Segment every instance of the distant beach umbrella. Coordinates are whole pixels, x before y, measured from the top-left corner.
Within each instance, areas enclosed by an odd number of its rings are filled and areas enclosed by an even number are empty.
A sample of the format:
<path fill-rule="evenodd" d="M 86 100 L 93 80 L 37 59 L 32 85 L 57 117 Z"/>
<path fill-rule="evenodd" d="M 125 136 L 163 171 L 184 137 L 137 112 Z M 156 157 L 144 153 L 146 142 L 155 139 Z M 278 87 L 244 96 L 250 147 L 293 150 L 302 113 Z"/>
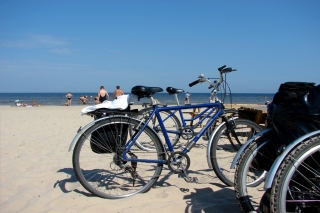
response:
<path fill-rule="evenodd" d="M 19 102 L 19 100 L 14 101 L 17 102 Z"/>

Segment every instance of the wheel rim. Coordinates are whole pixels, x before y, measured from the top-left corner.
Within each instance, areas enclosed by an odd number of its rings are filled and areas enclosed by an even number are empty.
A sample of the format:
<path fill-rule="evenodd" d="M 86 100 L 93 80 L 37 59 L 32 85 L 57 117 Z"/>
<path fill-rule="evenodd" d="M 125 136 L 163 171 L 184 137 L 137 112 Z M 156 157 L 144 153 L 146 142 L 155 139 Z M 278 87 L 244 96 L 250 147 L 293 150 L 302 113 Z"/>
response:
<path fill-rule="evenodd" d="M 286 212 L 287 196 L 288 191 L 290 191 L 289 185 L 290 187 L 290 182 L 293 181 L 292 178 L 295 174 L 300 166 L 302 165 L 305 160 L 313 154 L 320 151 L 320 145 L 317 146 L 310 149 L 301 156 L 298 160 L 292 159 L 294 162 L 289 171 L 283 184 L 282 185 L 283 188 L 280 195 L 281 209 L 282 212 Z M 320 194 L 319 196 L 318 194 L 319 200 L 320 198 Z M 320 202 L 320 200 L 319 201 L 317 202 Z"/>

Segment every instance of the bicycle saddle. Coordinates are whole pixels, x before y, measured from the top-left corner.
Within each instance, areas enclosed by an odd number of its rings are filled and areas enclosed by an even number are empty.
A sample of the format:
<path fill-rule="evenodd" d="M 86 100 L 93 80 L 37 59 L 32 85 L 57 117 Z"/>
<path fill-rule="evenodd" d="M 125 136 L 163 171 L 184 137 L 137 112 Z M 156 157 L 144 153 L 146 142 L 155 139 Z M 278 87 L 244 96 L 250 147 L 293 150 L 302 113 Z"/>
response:
<path fill-rule="evenodd" d="M 167 87 L 166 90 L 169 94 L 176 94 L 184 92 L 184 90 L 183 89 L 179 89 L 171 87 Z"/>
<path fill-rule="evenodd" d="M 139 86 L 135 86 L 131 89 L 131 93 L 137 96 L 138 97 L 138 101 L 142 98 L 146 97 L 148 98 L 154 94 L 155 93 L 164 91 L 163 90 L 163 89 L 159 87 L 151 87 L 143 86 L 137 85 Z"/>

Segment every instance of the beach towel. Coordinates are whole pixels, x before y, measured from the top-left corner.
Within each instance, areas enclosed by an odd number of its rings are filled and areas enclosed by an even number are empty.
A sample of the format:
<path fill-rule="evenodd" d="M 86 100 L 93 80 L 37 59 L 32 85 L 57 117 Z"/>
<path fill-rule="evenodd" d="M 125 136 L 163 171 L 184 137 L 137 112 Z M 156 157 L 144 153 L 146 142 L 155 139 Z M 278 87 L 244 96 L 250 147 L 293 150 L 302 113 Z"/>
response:
<path fill-rule="evenodd" d="M 104 108 L 111 109 L 125 110 L 128 108 L 130 101 L 130 95 L 121 95 L 123 96 L 118 96 L 117 99 L 113 100 L 114 101 L 109 101 L 107 100 L 100 104 L 95 105 L 86 107 L 85 108 L 81 110 L 82 115 L 84 115 L 90 112 L 94 111 L 98 109 Z"/>

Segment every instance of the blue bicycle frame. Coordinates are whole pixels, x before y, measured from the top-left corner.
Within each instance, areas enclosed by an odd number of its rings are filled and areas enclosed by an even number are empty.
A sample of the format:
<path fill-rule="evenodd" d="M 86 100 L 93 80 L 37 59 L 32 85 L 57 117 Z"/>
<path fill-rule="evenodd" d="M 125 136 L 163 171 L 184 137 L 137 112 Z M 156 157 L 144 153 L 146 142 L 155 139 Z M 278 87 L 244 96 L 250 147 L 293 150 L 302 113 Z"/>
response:
<path fill-rule="evenodd" d="M 158 106 L 158 108 L 162 108 L 164 107 L 167 109 L 165 110 L 159 110 L 162 111 L 170 111 L 170 114 L 161 121 L 164 122 L 174 115 L 178 112 L 181 120 L 182 127 L 186 128 L 187 126 L 186 122 L 190 121 L 194 121 L 198 119 L 200 120 L 194 125 L 192 126 L 188 126 L 192 129 L 193 129 L 199 125 L 207 118 L 211 116 L 216 108 L 210 110 L 210 108 L 209 107 L 204 110 L 197 115 L 192 118 L 187 118 L 189 119 L 184 118 L 182 110 L 182 108 L 176 109 L 172 111 L 173 110 L 168 110 L 166 106 Z M 166 130 L 167 133 L 170 133 L 178 135 L 180 134 L 180 131 L 170 130 Z M 201 107 L 193 107 L 191 108 L 189 104 L 188 107 L 185 109 L 199 108 Z M 157 126 L 153 126 L 156 128 L 160 126 L 160 124 L 155 125 Z M 211 102 L 210 104 L 212 104 Z M 197 106 L 199 106 L 198 104 Z M 152 115 L 151 117 L 153 117 Z"/>
<path fill-rule="evenodd" d="M 128 158 L 127 155 L 131 148 L 144 130 L 155 114 L 157 118 L 159 123 L 159 124 L 164 136 L 168 149 L 172 154 L 174 151 L 173 147 L 171 144 L 170 140 L 168 136 L 168 132 L 165 127 L 162 120 L 159 112 L 164 111 L 174 111 L 181 110 L 186 109 L 203 108 L 207 108 L 203 112 L 198 115 L 198 117 L 202 116 L 204 113 L 209 112 L 198 122 L 200 122 L 208 117 L 209 119 L 209 121 L 192 140 L 185 147 L 182 152 L 185 154 L 191 150 L 191 149 L 196 143 L 200 138 L 208 129 L 220 116 L 224 114 L 223 105 L 219 102 L 215 103 L 210 103 L 193 105 L 183 106 L 178 106 L 160 107 L 156 105 L 153 106 L 153 110 L 147 120 L 142 127 L 139 132 L 136 132 L 126 144 L 124 148 L 126 148 L 121 157 L 125 161 L 137 162 L 156 163 L 164 164 L 168 163 L 164 160 L 154 160 L 144 159 L 132 158 Z M 209 117 L 212 114 L 214 114 L 210 117 Z"/>

